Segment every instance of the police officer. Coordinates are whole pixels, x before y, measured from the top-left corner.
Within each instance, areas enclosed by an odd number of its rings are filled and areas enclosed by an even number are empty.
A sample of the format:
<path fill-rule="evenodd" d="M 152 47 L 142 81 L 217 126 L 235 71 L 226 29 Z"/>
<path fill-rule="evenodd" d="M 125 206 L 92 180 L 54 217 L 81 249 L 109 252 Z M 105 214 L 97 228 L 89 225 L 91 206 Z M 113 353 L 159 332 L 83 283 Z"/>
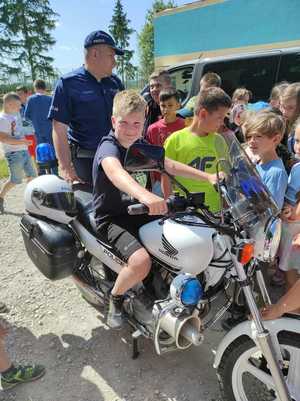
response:
<path fill-rule="evenodd" d="M 117 92 L 124 89 L 121 81 L 111 73 L 116 64 L 114 55 L 123 55 L 124 51 L 118 48 L 110 35 L 103 31 L 94 31 L 87 36 L 84 43 L 85 64 L 78 69 L 60 78 L 56 86 L 48 118 L 53 121 L 53 139 L 62 177 L 69 182 L 78 181 L 92 185 L 92 168 L 93 158 L 101 138 L 109 133 L 111 129 L 111 119 L 113 99 Z"/>

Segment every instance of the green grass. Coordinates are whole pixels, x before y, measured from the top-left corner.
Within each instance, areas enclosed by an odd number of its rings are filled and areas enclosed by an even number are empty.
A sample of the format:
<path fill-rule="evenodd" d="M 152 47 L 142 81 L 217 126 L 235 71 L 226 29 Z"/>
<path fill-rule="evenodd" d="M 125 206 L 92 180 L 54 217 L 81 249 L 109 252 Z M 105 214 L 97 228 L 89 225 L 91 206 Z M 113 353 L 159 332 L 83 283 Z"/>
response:
<path fill-rule="evenodd" d="M 1 159 L 0 162 L 0 179 L 2 179 L 8 177 L 9 173 L 8 174 L 8 169 L 7 164 L 5 159 Z"/>

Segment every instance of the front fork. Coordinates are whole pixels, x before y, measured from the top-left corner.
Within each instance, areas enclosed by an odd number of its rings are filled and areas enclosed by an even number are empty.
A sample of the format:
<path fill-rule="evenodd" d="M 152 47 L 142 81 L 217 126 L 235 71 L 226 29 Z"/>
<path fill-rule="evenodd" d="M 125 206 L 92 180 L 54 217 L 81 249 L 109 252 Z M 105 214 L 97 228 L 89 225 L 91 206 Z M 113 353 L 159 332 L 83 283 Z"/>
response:
<path fill-rule="evenodd" d="M 268 330 L 264 327 L 262 319 L 254 298 L 250 284 L 243 265 L 239 263 L 235 255 L 232 255 L 233 260 L 240 284 L 242 286 L 245 297 L 252 316 L 253 321 L 256 329 L 252 336 L 260 348 L 266 360 L 275 384 L 279 400 L 282 401 L 292 401 L 281 369 L 283 362 L 279 342 L 277 336 L 272 336 Z M 258 269 L 256 276 L 263 299 L 266 304 L 271 304 L 269 295 L 267 290 L 262 272 Z"/>

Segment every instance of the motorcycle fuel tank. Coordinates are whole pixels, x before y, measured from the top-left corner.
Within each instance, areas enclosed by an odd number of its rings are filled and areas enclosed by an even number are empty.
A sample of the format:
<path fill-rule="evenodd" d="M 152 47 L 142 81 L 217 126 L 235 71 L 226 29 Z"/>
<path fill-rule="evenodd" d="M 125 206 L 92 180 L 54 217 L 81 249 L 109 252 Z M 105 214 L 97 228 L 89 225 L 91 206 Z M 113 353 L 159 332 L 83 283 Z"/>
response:
<path fill-rule="evenodd" d="M 214 253 L 212 236 L 216 231 L 203 223 L 203 226 L 194 226 L 185 224 L 184 221 L 189 222 L 196 221 L 198 224 L 203 222 L 199 218 L 192 216 L 186 216 L 181 219 L 182 224 L 170 219 L 165 220 L 162 225 L 159 220 L 153 221 L 141 227 L 139 231 L 140 239 L 143 244 L 150 254 L 172 267 L 186 273 L 190 273 L 196 275 L 200 273 L 207 268 L 212 258 Z"/>

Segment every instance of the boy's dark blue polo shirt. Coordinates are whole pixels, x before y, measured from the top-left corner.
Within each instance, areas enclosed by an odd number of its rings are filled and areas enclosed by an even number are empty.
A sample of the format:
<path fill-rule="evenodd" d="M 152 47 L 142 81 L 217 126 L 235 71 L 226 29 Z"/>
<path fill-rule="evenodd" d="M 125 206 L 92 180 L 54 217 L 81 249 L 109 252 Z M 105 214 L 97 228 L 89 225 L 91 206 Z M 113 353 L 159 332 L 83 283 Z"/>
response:
<path fill-rule="evenodd" d="M 56 86 L 48 118 L 57 120 L 69 126 L 68 131 L 68 136 L 69 140 L 76 143 L 81 147 L 85 149 L 96 150 L 99 143 L 102 137 L 108 135 L 111 129 L 111 117 L 112 113 L 113 99 L 116 93 L 124 88 L 120 80 L 115 76 L 104 78 L 99 81 L 83 67 L 80 68 L 60 78 Z"/>

